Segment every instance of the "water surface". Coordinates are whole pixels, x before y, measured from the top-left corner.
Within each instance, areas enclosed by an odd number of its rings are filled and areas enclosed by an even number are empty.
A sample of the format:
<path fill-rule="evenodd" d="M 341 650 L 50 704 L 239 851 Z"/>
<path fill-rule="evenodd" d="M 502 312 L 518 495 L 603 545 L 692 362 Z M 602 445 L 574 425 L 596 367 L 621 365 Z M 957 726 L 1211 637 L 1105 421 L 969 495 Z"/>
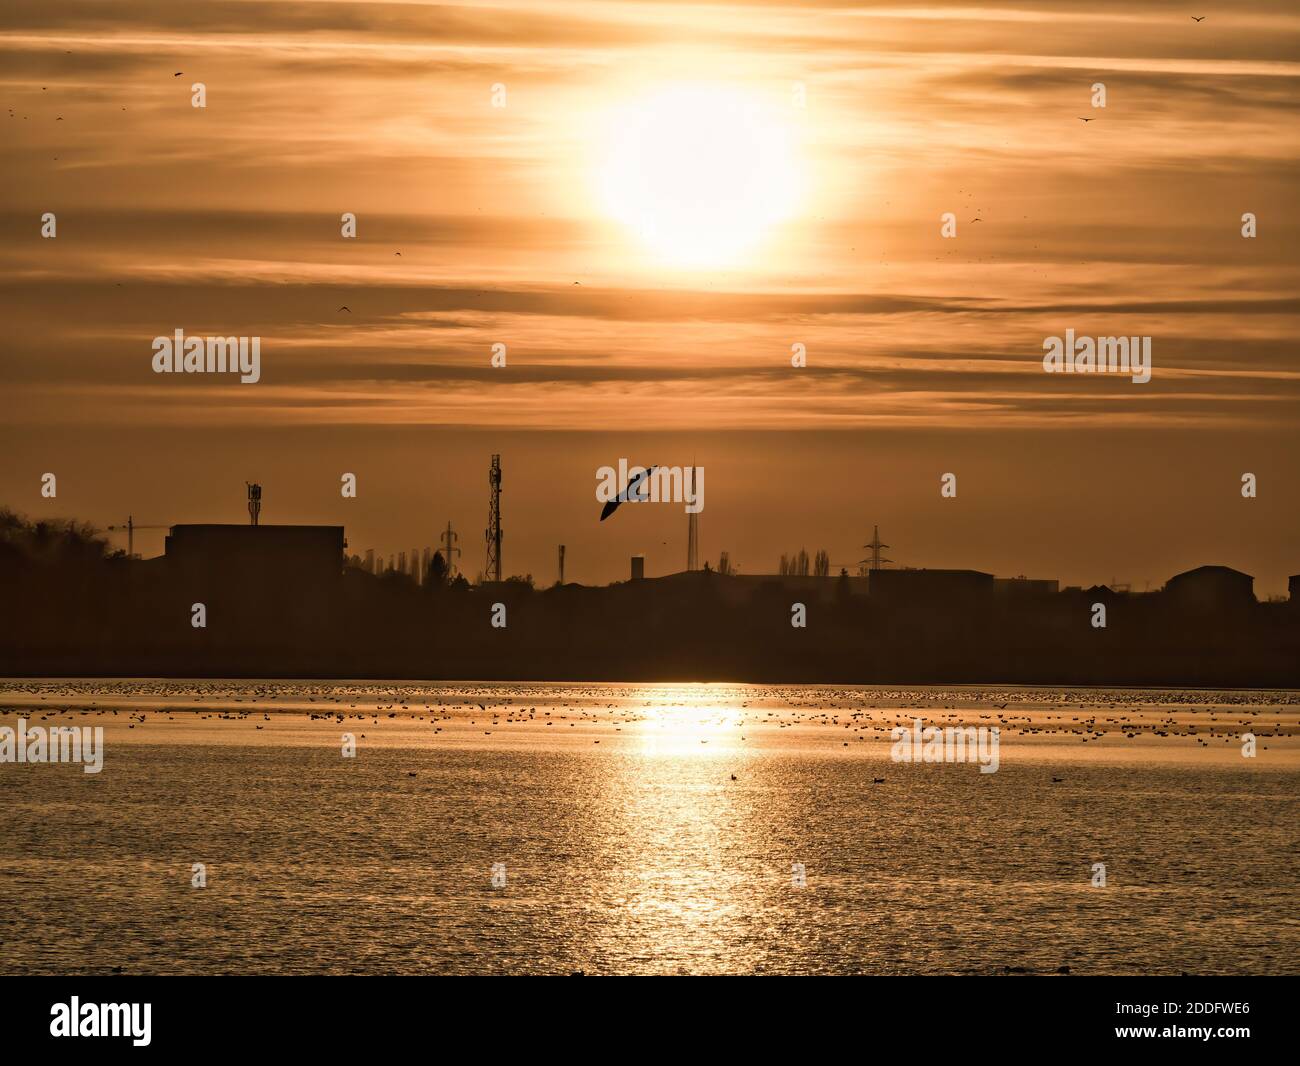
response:
<path fill-rule="evenodd" d="M 1297 787 L 1300 783 L 1297 694 L 735 686 L 533 685 L 111 681 L 4 682 L 0 723 L 105 725 L 105 769 L 93 776 L 74 766 L 0 765 L 0 935 L 5 973 L 536 973 L 1002 973 L 1009 968 L 1052 973 L 1295 973 L 1300 937 Z M 891 763 L 888 727 L 917 715 L 934 724 L 962 721 L 1002 728 L 1000 771 L 981 775 L 976 766 Z M 1259 734 L 1258 757 L 1241 758 L 1239 732 Z M 207 888 L 191 888 L 192 863 L 206 864 Z M 356 737 L 357 758 L 341 757 L 342 733 Z M 1107 864 L 1107 887 L 1091 886 L 1095 862 Z M 506 886 L 492 887 L 492 867 L 504 863 Z M 793 885 L 792 864 L 803 864 L 806 887 Z"/>

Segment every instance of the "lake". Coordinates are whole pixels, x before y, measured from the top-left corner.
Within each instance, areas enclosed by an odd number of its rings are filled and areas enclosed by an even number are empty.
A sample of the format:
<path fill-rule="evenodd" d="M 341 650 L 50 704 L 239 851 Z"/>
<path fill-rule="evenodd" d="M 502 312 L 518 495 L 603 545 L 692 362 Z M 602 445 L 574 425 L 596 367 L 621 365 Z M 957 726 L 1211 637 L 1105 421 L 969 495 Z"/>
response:
<path fill-rule="evenodd" d="M 103 726 L 103 771 L 90 775 L 75 765 L 0 763 L 0 915 L 4 973 L 515 973 L 966 974 L 1294 973 L 1300 952 L 1300 696 L 1297 692 L 683 685 L 9 679 L 0 682 L 0 727 Z M 917 720 L 999 729 L 1000 762 L 994 774 L 971 762 L 892 762 L 891 728 Z M 1256 735 L 1256 757 L 1242 757 L 1242 732 Z"/>

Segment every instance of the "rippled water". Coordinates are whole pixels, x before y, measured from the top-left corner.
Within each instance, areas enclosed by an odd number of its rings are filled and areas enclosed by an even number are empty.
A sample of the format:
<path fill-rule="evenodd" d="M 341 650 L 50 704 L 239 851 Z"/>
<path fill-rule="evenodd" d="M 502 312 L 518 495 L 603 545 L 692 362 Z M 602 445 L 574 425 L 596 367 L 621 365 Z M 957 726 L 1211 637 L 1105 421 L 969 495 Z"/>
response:
<path fill-rule="evenodd" d="M 4 972 L 220 973 L 993 973 L 1019 967 L 1052 973 L 1294 973 L 1300 945 L 1295 695 L 931 692 L 714 686 L 340 686 L 164 683 L 37 683 L 0 694 L 4 725 L 17 718 L 107 725 L 105 770 L 92 776 L 72 766 L 0 765 L 0 938 Z M 960 703 L 972 721 L 1005 701 L 1034 710 L 1040 733 L 1006 734 L 1001 770 L 982 776 L 973 765 L 892 764 L 887 741 L 864 726 Z M 1063 724 L 1076 715 L 1158 721 L 1174 712 L 1207 728 L 1210 713 L 1272 731 L 1269 755 L 1249 761 L 1186 736 L 1079 743 Z M 358 757 L 340 757 L 342 730 L 358 736 Z M 208 887 L 191 888 L 191 863 L 207 864 Z M 1108 887 L 1091 887 L 1092 863 L 1107 863 Z M 493 864 L 505 863 L 506 887 L 492 887 Z M 805 865 L 806 888 L 792 885 L 792 863 Z"/>

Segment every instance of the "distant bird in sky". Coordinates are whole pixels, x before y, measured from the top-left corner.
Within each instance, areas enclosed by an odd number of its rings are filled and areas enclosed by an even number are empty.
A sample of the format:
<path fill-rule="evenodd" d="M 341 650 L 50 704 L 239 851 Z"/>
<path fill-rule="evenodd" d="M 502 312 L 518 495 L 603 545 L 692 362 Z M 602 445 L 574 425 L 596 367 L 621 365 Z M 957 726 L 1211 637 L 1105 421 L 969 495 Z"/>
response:
<path fill-rule="evenodd" d="M 972 223 L 978 222 L 982 222 L 983 220 L 982 219 L 977 217 L 977 218 L 971 220 Z"/>
<path fill-rule="evenodd" d="M 401 254 L 400 251 L 394 253 L 395 256 L 399 256 L 400 258 Z"/>
<path fill-rule="evenodd" d="M 347 311 L 345 312 L 351 313 L 350 308 L 345 305 L 339 308 L 338 311 L 341 312 Z"/>
<path fill-rule="evenodd" d="M 1191 16 L 1192 20 L 1198 22 L 1198 23 L 1205 20 L 1206 16 L 1201 16 L 1199 17 L 1195 16 Z"/>
<path fill-rule="evenodd" d="M 172 76 L 176 77 L 183 76 L 181 75 L 185 72 L 177 72 Z"/>
<path fill-rule="evenodd" d="M 639 485 L 657 468 L 652 466 L 636 477 L 630 479 L 627 486 L 616 498 L 605 503 L 600 519 L 602 522 L 612 514 L 621 504 L 640 492 Z"/>
<path fill-rule="evenodd" d="M 1079 117 L 1079 120 L 1086 123 L 1094 120 L 1093 118 L 1089 118 Z"/>

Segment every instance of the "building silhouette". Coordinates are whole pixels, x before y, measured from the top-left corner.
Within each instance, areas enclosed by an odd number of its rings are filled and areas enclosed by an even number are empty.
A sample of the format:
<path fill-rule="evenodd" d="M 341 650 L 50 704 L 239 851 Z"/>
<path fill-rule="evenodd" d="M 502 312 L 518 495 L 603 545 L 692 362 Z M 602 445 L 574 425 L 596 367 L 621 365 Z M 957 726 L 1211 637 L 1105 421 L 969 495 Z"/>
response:
<path fill-rule="evenodd" d="M 1169 600 L 1186 609 L 1202 611 L 1247 608 L 1257 603 L 1253 588 L 1253 577 L 1228 567 L 1219 565 L 1206 565 L 1175 575 L 1169 579 L 1164 588 L 1164 593 Z"/>

